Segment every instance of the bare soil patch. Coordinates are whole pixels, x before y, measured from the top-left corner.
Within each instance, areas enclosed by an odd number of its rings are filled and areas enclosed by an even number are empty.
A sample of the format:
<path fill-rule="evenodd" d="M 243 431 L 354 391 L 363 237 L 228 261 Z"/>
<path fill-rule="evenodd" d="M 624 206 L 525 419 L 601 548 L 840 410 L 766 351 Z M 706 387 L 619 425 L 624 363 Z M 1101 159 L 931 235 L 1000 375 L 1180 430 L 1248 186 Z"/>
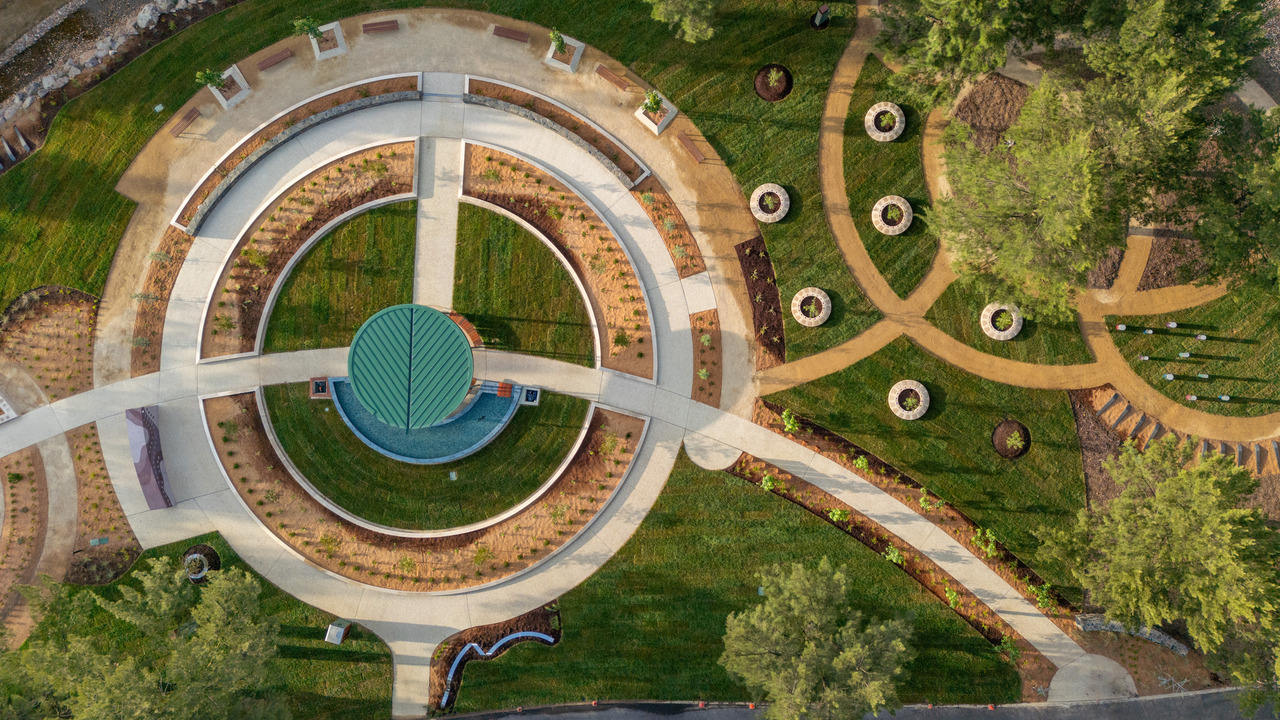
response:
<path fill-rule="evenodd" d="M 461 687 L 466 665 L 472 661 L 487 661 L 497 658 L 518 644 L 531 641 L 546 645 L 558 644 L 562 636 L 560 615 L 558 603 L 553 602 L 524 614 L 501 622 L 469 628 L 453 635 L 437 646 L 431 661 L 429 706 L 433 709 L 446 710 L 454 705 Z M 459 653 L 472 643 L 489 652 L 495 643 L 516 632 L 538 632 L 553 638 L 551 644 L 534 637 L 522 638 L 508 642 L 492 655 L 487 657 L 478 653 L 474 649 L 468 652 L 449 683 L 449 672 Z M 450 690 L 449 705 L 443 709 L 440 705 L 445 687 Z"/>
<path fill-rule="evenodd" d="M 472 94 L 501 100 L 522 107 L 548 119 L 575 134 L 607 157 L 634 183 L 645 172 L 621 147 L 606 135 L 598 131 L 581 117 L 541 98 L 506 86 L 481 80 L 470 79 L 467 91 Z M 568 63 L 572 56 L 571 51 L 563 62 Z"/>
<path fill-rule="evenodd" d="M 223 270 L 206 316 L 201 349 L 202 357 L 214 357 L 252 351 L 266 300 L 289 260 L 325 224 L 344 213 L 379 199 L 411 191 L 415 164 L 414 145 L 411 141 L 378 146 L 347 155 L 316 170 L 294 185 L 256 219 L 250 230 L 241 237 L 232 255 L 233 259 Z"/>
<path fill-rule="evenodd" d="M 777 102 L 787 97 L 793 89 L 793 78 L 789 69 L 780 64 L 772 63 L 761 68 L 756 74 L 754 80 L 754 88 L 757 95 L 762 99 L 768 102 Z"/>
<path fill-rule="evenodd" d="M 1114 390 L 1109 386 L 1068 392 L 1075 417 L 1076 430 L 1081 445 L 1086 484 L 1086 506 L 1093 509 L 1099 508 L 1120 495 L 1120 490 L 1103 465 L 1105 460 L 1116 455 L 1123 443 L 1123 438 L 1111 430 L 1096 412 L 1110 397 Z"/>
<path fill-rule="evenodd" d="M 36 566 L 41 555 L 47 525 L 47 493 L 43 463 L 37 449 L 33 446 L 0 458 L 0 482 L 4 486 L 6 516 L 0 536 L 0 621 L 4 626 L 22 637 L 11 637 L 11 641 L 21 642 L 26 635 L 22 630 L 31 624 L 25 601 L 14 588 L 18 585 L 30 584 L 35 581 Z"/>
<path fill-rule="evenodd" d="M 1174 237 L 1167 231 L 1157 230 L 1153 240 L 1150 254 L 1137 288 L 1140 291 L 1155 289 L 1190 283 L 1202 276 L 1207 267 L 1199 244 L 1190 238 Z"/>
<path fill-rule="evenodd" d="M 1035 686 L 1047 687 L 1056 668 L 997 614 L 933 561 L 910 545 L 849 505 L 811 484 L 749 454 L 745 454 L 728 472 L 763 487 L 812 513 L 897 564 L 909 575 L 951 608 L 995 646 L 1007 636 L 1014 639 L 1021 652 L 1017 665 L 1022 682 L 1024 701 L 1043 700 L 1035 691 Z"/>
<path fill-rule="evenodd" d="M 745 282 L 748 298 L 751 302 L 752 317 L 756 340 L 755 347 L 756 369 L 761 370 L 783 364 L 786 360 L 784 326 L 781 301 L 772 263 L 762 237 L 757 237 L 734 246 Z"/>
<path fill-rule="evenodd" d="M 157 249 L 149 255 L 150 261 L 142 290 L 135 296 L 138 303 L 135 318 L 131 355 L 131 376 L 136 377 L 159 371 L 163 333 L 169 300 L 175 283 L 193 240 L 191 236 L 169 224 Z"/>
<path fill-rule="evenodd" d="M 73 454 L 78 492 L 78 523 L 74 554 L 65 581 L 83 585 L 101 585 L 118 578 L 130 567 L 141 553 L 141 548 L 121 507 L 107 472 L 95 423 L 90 423 L 66 433 Z M 103 537 L 110 539 L 106 545 L 90 546 L 91 540 Z"/>
<path fill-rule="evenodd" d="M 98 299 L 81 291 L 59 286 L 42 286 L 20 296 L 9 305 L 0 324 L 0 355 L 22 366 L 39 385 L 44 394 L 52 401 L 77 394 L 93 388 L 93 346 Z"/>
<path fill-rule="evenodd" d="M 682 213 L 661 184 L 655 177 L 649 176 L 635 187 L 632 192 L 659 232 L 674 263 L 681 279 L 706 271 L 705 264 L 697 244 Z"/>
<path fill-rule="evenodd" d="M 721 395 L 722 369 L 721 362 L 721 335 L 717 310 L 713 309 L 690 315 L 692 337 L 697 360 L 693 382 L 693 399 L 713 407 L 719 407 Z"/>
<path fill-rule="evenodd" d="M 1092 289 L 1106 290 L 1111 288 L 1118 275 L 1124 254 L 1124 249 L 1120 247 L 1113 247 L 1108 249 L 1107 256 L 1093 268 L 1089 272 L 1087 276 L 1087 288 Z"/>
<path fill-rule="evenodd" d="M 581 197 L 535 166 L 499 151 L 468 144 L 466 151 L 463 194 L 484 200 L 514 213 L 535 227 L 562 252 L 585 287 L 601 334 L 602 366 L 646 378 L 653 378 L 652 335 L 648 311 L 640 282 L 619 241 Z"/>
<path fill-rule="evenodd" d="M 1016 120 L 1026 99 L 1030 93 L 1030 88 L 1024 84 L 998 73 L 992 73 L 972 88 L 956 106 L 952 116 L 968 124 L 973 128 L 974 143 L 983 151 L 991 150 Z"/>
<path fill-rule="evenodd" d="M 1011 419 L 1006 419 L 997 425 L 992 434 L 992 443 L 996 452 L 1006 459 L 1016 459 L 1022 456 L 1029 450 L 1032 439 L 1029 429 L 1019 421 Z"/>
<path fill-rule="evenodd" d="M 531 567 L 574 537 L 603 507 L 629 469 L 645 423 L 641 419 L 597 408 L 591 419 L 586 439 L 558 480 L 540 498 L 521 513 L 491 527 L 452 537 L 409 539 L 394 537 L 361 528 L 333 514 L 307 493 L 288 472 L 268 441 L 253 393 L 204 400 L 204 405 L 219 458 L 238 493 L 264 526 L 308 560 L 325 569 L 363 583 L 399 590 L 432 591 L 466 588 L 490 583 Z"/>
<path fill-rule="evenodd" d="M 336 32 L 332 29 L 328 29 L 323 32 L 317 41 L 317 45 L 320 51 L 324 52 L 338 48 Z"/>
<path fill-rule="evenodd" d="M 362 98 L 397 92 L 417 90 L 417 77 L 411 76 L 376 81 L 333 92 L 311 101 L 281 117 L 243 141 L 203 180 L 181 212 L 178 219 L 183 226 L 187 225 L 199 207 L 232 170 L 268 141 L 299 122 L 316 114 Z"/>
<path fill-rule="evenodd" d="M 224 86 L 215 89 L 220 93 L 224 100 L 229 101 L 244 90 L 233 76 L 224 77 Z"/>

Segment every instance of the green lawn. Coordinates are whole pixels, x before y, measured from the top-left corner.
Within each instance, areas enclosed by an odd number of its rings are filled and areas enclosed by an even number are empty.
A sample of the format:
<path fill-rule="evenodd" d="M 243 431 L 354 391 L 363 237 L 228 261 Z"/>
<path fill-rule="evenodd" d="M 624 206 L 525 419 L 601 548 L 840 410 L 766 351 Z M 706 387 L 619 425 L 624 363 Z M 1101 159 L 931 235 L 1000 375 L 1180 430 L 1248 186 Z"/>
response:
<path fill-rule="evenodd" d="M 281 641 L 272 673 L 262 679 L 263 690 L 280 690 L 288 696 L 292 717 L 321 720 L 360 719 L 389 716 L 391 708 L 392 663 L 389 649 L 378 637 L 356 625 L 340 648 L 324 642 L 324 629 L 335 617 L 285 594 L 247 566 L 217 532 L 144 551 L 140 559 L 169 556 L 178 561 L 180 552 L 199 542 L 213 546 L 220 555 L 223 569 L 238 567 L 252 575 L 263 586 L 262 609 L 279 621 Z M 90 604 L 88 614 L 74 619 L 52 615 L 35 628 L 31 639 L 38 640 L 61 627 L 71 627 L 78 634 L 98 639 L 126 654 L 142 640 L 142 634 L 133 624 L 117 619 L 96 604 Z M 118 581 L 102 588 L 72 587 L 72 593 L 94 592 L 112 600 L 118 599 L 121 583 L 139 587 L 132 574 L 144 566 L 137 565 Z"/>
<path fill-rule="evenodd" d="M 1023 329 L 1014 339 L 1002 342 L 991 339 L 982 331 L 979 321 L 982 310 L 992 299 L 955 281 L 938 299 L 925 315 L 926 319 L 939 329 L 965 344 L 992 355 L 1030 363 L 1063 365 L 1091 363 L 1094 359 L 1082 336 L 1077 322 L 1049 323 L 1024 318 Z"/>
<path fill-rule="evenodd" d="M 310 400 L 306 383 L 268 386 L 264 392 L 271 419 L 281 445 L 298 469 L 322 494 L 356 515 L 376 523 L 408 529 L 439 529 L 456 527 L 484 520 L 518 503 L 547 480 L 572 449 L 586 419 L 588 400 L 543 392 L 541 405 L 521 407 L 505 430 L 486 447 L 463 460 L 437 465 L 416 465 L 391 459 L 366 446 L 346 425 L 330 401 Z M 450 471 L 457 471 L 457 480 L 449 480 Z"/>
<path fill-rule="evenodd" d="M 929 196 L 925 180 L 921 151 L 924 123 L 929 108 L 919 108 L 898 102 L 906 117 L 906 126 L 902 136 L 891 142 L 876 142 L 865 132 L 864 115 L 870 107 L 881 101 L 898 101 L 897 95 L 889 90 L 888 83 L 893 74 L 875 55 L 868 55 L 853 90 L 844 133 L 844 171 L 850 210 L 859 235 L 871 258 L 894 292 L 904 298 L 916 287 L 927 272 L 938 250 L 938 240 L 931 228 L 928 217 Z M 888 195 L 898 195 L 908 200 L 915 214 L 911 226 L 902 235 L 890 236 L 879 232 L 871 222 L 871 211 L 877 201 Z"/>
<path fill-rule="evenodd" d="M 819 285 L 833 297 L 836 313 L 823 329 L 792 339 L 790 355 L 797 358 L 837 344 L 871 324 L 878 317 L 860 295 L 832 239 L 823 216 L 817 177 L 818 124 L 831 72 L 852 31 L 853 5 L 838 6 L 831 28 L 819 34 L 806 27 L 810 8 L 764 0 L 728 0 L 718 7 L 715 38 L 692 46 L 674 38 L 667 25 L 650 19 L 650 6 L 639 0 L 603 4 L 584 0 L 549 3 L 539 0 L 335 0 L 324 5 L 322 20 L 382 9 L 444 5 L 484 10 L 553 26 L 612 55 L 655 84 L 697 123 L 748 193 L 762 181 L 782 183 L 792 196 L 790 217 L 765 229 L 785 301 L 802 286 Z M 0 307 L 21 292 L 44 283 L 61 283 L 100 295 L 115 248 L 134 206 L 113 190 L 121 175 L 146 142 L 198 88 L 192 79 L 196 70 L 226 66 L 292 33 L 290 18 L 317 12 L 313 4 L 299 0 L 257 0 L 233 6 L 154 48 L 99 87 L 68 104 L 57 117 L 46 148 L 0 178 Z M 770 62 L 785 62 L 795 75 L 796 89 L 785 101 L 770 106 L 757 98 L 751 85 L 755 70 Z M 168 108 L 158 115 L 151 109 L 158 103 Z"/>
<path fill-rule="evenodd" d="M 489 348 L 550 357 L 590 367 L 594 366 L 594 347 L 589 316 L 582 296 L 569 273 L 545 244 L 514 221 L 486 209 L 465 203 L 459 205 L 458 232 L 453 300 L 454 309 L 472 322 Z"/>
<path fill-rule="evenodd" d="M 1020 682 L 1014 667 L 998 655 L 986 640 L 896 566 L 804 510 L 731 475 L 700 470 L 682 454 L 666 486 L 635 534 L 605 566 L 560 600 L 564 634 L 558 647 L 521 644 L 493 662 L 468 664 L 457 707 L 460 712 L 592 699 L 751 700 L 745 688 L 734 683 L 718 664 L 726 615 L 758 603 L 756 572 L 772 564 L 798 561 L 814 564 L 824 555 L 848 570 L 853 605 L 868 616 L 914 615 L 916 659 L 900 692 L 907 702 L 990 703 L 1017 702 Z"/>
<path fill-rule="evenodd" d="M 1066 392 L 1023 389 L 979 379 L 932 357 L 905 339 L 898 339 L 867 359 L 811 383 L 772 395 L 767 398 L 811 419 L 863 447 L 908 474 L 972 518 L 980 526 L 990 528 L 1001 542 L 1075 602 L 1081 596 L 1062 566 L 1041 559 L 1033 530 L 1042 524 L 1065 528 L 1084 505 L 1084 482 L 1081 453 Z M 888 388 L 901 379 L 915 379 L 924 383 L 931 396 L 931 407 L 922 420 L 902 421 L 892 414 L 887 403 Z M 1012 462 L 997 455 L 990 439 L 993 430 L 1007 415 L 1021 421 L 1029 428 L 1033 440 L 1026 455 Z"/>
<path fill-rule="evenodd" d="M 409 201 L 381 207 L 348 220 L 320 241 L 296 266 L 285 282 L 269 320 L 264 345 L 265 353 L 348 346 L 360 325 L 377 311 L 387 307 L 412 301 L 417 202 Z"/>
<path fill-rule="evenodd" d="M 1164 315 L 1119 317 L 1110 315 L 1106 320 L 1112 328 L 1119 322 L 1138 329 L 1123 333 L 1112 332 L 1112 339 L 1140 376 L 1153 387 L 1173 399 L 1206 412 L 1236 416 L 1254 416 L 1280 412 L 1280 299 L 1274 291 L 1244 288 L 1205 305 Z M 1184 398 L 1190 394 L 1210 399 L 1192 403 Z M 1176 330 L 1166 330 L 1165 325 L 1169 320 L 1180 324 Z M 1227 404 L 1216 399 L 1223 394 L 1231 396 L 1233 400 Z M 1144 335 L 1141 328 L 1155 328 L 1158 334 Z M 1194 334 L 1205 334 L 1210 338 L 1202 342 L 1194 339 Z M 1162 376 L 1167 373 L 1175 374 L 1175 381 L 1165 381 Z M 1179 358 L 1179 352 L 1193 353 L 1189 359 Z M 1138 355 L 1149 355 L 1150 361 L 1138 361 Z M 1211 375 L 1208 380 L 1195 377 L 1202 373 Z"/>

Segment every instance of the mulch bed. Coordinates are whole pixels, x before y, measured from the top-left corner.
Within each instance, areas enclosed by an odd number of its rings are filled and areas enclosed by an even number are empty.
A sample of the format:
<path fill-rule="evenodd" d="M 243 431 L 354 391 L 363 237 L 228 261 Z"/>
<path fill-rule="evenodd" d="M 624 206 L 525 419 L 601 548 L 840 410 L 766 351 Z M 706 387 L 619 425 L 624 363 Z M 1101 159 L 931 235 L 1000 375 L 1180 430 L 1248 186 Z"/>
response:
<path fill-rule="evenodd" d="M 484 661 L 496 659 L 520 643 L 531 642 L 554 646 L 560 642 L 562 635 L 560 610 L 557 601 L 516 617 L 497 623 L 469 628 L 453 635 L 437 646 L 430 665 L 430 692 L 428 704 L 432 709 L 447 710 L 455 705 L 467 664 L 473 661 Z M 439 706 L 449 675 L 449 671 L 459 652 L 471 642 L 486 650 L 491 649 L 494 643 L 514 633 L 527 631 L 540 632 L 553 638 L 553 642 L 547 643 L 539 638 L 528 637 L 510 641 L 490 657 L 483 656 L 473 650 L 467 654 L 448 685 L 450 693 L 448 707 Z"/>
<path fill-rule="evenodd" d="M 1189 283 L 1201 277 L 1206 270 L 1207 264 L 1202 256 L 1203 252 L 1198 243 L 1188 238 L 1174 237 L 1173 231 L 1157 230 L 1152 242 L 1151 252 L 1137 288 L 1140 291 L 1156 289 Z"/>
<path fill-rule="evenodd" d="M 151 255 L 147 273 L 136 310 L 131 355 L 131 376 L 135 377 L 160 371 L 160 352 L 169 299 L 186 256 L 192 245 L 193 237 L 171 225 L 168 225 L 157 249 Z"/>
<path fill-rule="evenodd" d="M 651 220 L 661 236 L 682 280 L 707 269 L 697 244 L 682 213 L 657 178 L 651 175 L 632 189 L 632 193 Z"/>
<path fill-rule="evenodd" d="M 715 407 L 720 406 L 722 373 L 721 356 L 721 334 L 717 310 L 712 309 L 690 315 L 693 346 L 697 352 L 697 361 L 693 381 L 693 400 Z M 705 369 L 707 376 L 704 380 L 700 374 Z M 701 341 L 704 334 L 709 338 L 706 342 Z"/>
<path fill-rule="evenodd" d="M 44 285 L 22 294 L 11 303 L 0 320 L 0 357 L 18 364 L 38 385 L 49 400 L 54 401 L 92 389 L 94 385 L 93 372 L 93 349 L 98 301 L 96 297 L 75 289 L 56 285 Z"/>
<path fill-rule="evenodd" d="M 761 370 L 786 363 L 784 324 L 781 301 L 772 263 L 762 237 L 758 236 L 750 240 L 737 244 L 735 249 L 746 285 L 747 295 L 751 302 L 753 325 L 757 342 L 753 344 L 756 350 L 755 357 L 756 369 Z"/>
<path fill-rule="evenodd" d="M 1112 286 L 1118 275 L 1124 255 L 1124 249 L 1120 247 L 1110 247 L 1106 256 L 1094 268 L 1089 271 L 1087 278 L 1087 287 L 1090 289 L 1109 290 Z"/>
<path fill-rule="evenodd" d="M 888 557 L 895 549 L 901 561 L 896 563 L 909 575 L 951 608 L 993 645 L 999 644 L 1005 636 L 1014 638 L 1022 653 L 1017 665 L 1023 684 L 1024 699 L 1035 694 L 1032 685 L 1046 686 L 1054 673 L 1055 667 L 998 615 L 932 560 L 851 506 L 806 481 L 746 453 L 728 472 L 760 487 L 767 476 L 771 476 L 773 485 L 769 491 L 801 507 L 855 539 L 877 553 Z M 848 520 L 832 518 L 833 513 L 847 513 Z"/>
<path fill-rule="evenodd" d="M 997 453 L 1007 459 L 1016 459 L 1022 457 L 1029 450 L 1031 442 L 1031 435 L 1029 429 L 1019 421 L 1011 419 L 1006 419 L 997 425 L 992 434 L 992 444 Z M 1016 435 L 1021 438 L 1022 443 L 1020 447 L 1011 447 L 1009 443 L 1011 438 Z"/>
<path fill-rule="evenodd" d="M 971 125 L 976 146 L 983 151 L 991 150 L 1016 120 L 1026 99 L 1030 93 L 1030 88 L 1024 84 L 998 73 L 992 73 L 970 90 L 956 106 L 952 116 Z"/>
<path fill-rule="evenodd" d="M 761 68 L 756 74 L 754 80 L 754 88 L 757 95 L 762 99 L 768 102 L 777 102 L 785 98 L 793 91 L 793 77 L 789 69 L 780 64 L 772 63 Z M 769 74 L 776 70 L 783 74 L 776 86 L 769 84 Z"/>
<path fill-rule="evenodd" d="M 1114 391 L 1109 386 L 1082 390 L 1074 390 L 1068 392 L 1075 420 L 1076 431 L 1081 445 L 1086 484 L 1086 501 L 1089 508 L 1098 508 L 1120 495 L 1120 489 L 1102 465 L 1105 460 L 1116 455 L 1123 443 L 1123 437 L 1111 430 L 1097 414 L 1092 399 L 1094 395 L 1104 396 L 1103 403 Z"/>
<path fill-rule="evenodd" d="M 4 511 L 6 515 L 0 534 L 0 622 L 11 629 L 21 629 L 25 624 L 25 618 L 16 618 L 15 610 L 25 611 L 25 601 L 15 589 L 16 584 L 33 584 L 36 574 L 36 564 L 42 554 L 47 524 L 47 489 L 42 459 L 34 445 L 0 459 L 0 481 L 6 494 Z M 22 476 L 16 479 L 9 479 L 10 472 Z"/>
<path fill-rule="evenodd" d="M 77 488 L 77 529 L 73 555 L 65 581 L 85 585 L 101 585 L 118 578 L 134 564 L 142 549 L 121 507 L 106 469 L 96 424 L 91 423 L 66 432 L 73 455 Z M 91 540 L 100 537 L 110 538 L 108 544 L 91 546 Z"/>

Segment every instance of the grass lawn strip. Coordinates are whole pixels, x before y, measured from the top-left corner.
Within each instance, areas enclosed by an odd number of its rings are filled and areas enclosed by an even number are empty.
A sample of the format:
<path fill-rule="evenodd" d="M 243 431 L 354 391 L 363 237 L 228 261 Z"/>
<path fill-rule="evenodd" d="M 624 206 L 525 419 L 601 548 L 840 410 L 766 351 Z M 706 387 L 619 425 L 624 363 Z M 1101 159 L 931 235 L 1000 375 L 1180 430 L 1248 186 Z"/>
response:
<path fill-rule="evenodd" d="M 857 231 L 873 262 L 895 293 L 904 298 L 916 287 L 929 269 L 938 250 L 938 241 L 928 221 L 929 195 L 925 181 L 921 149 L 925 120 L 928 110 L 898 103 L 906 118 L 906 126 L 901 136 L 892 142 L 878 142 L 868 135 L 864 126 L 864 115 L 870 107 L 881 101 L 895 101 L 899 99 L 887 87 L 893 73 L 873 54 L 868 54 L 853 90 L 844 133 L 844 172 L 850 211 Z M 902 235 L 890 236 L 879 232 L 871 222 L 871 211 L 877 201 L 888 195 L 900 195 L 911 204 L 914 214 L 911 226 Z"/>
<path fill-rule="evenodd" d="M 390 715 L 392 667 L 390 650 L 379 638 L 355 624 L 340 648 L 323 642 L 326 625 L 337 618 L 287 595 L 252 570 L 216 532 L 144 551 L 140 559 L 168 556 L 179 563 L 181 552 L 194 544 L 207 543 L 219 553 L 223 570 L 238 567 L 253 576 L 262 585 L 262 611 L 279 621 L 281 641 L 271 671 L 262 680 L 263 690 L 274 689 L 285 692 L 292 717 L 334 720 L 361 720 L 372 717 L 386 717 Z M 90 603 L 86 615 L 70 618 L 60 614 L 68 609 L 55 607 L 33 633 L 32 639 L 42 639 L 59 628 L 72 627 L 78 635 L 94 638 L 121 656 L 128 656 L 144 637 L 136 626 L 116 618 L 95 603 Z M 100 588 L 72 586 L 73 595 L 89 591 L 114 601 L 120 597 L 118 588 L 124 583 L 138 588 L 131 571 L 119 580 Z"/>
<path fill-rule="evenodd" d="M 570 274 L 547 246 L 516 222 L 487 209 L 461 202 L 458 209 L 458 229 L 453 296 L 454 311 L 464 315 L 475 327 L 489 348 L 554 358 L 589 367 L 595 366 L 594 347 L 590 319 L 582 295 Z"/>
<path fill-rule="evenodd" d="M 317 243 L 295 266 L 282 287 L 268 322 L 264 343 L 264 352 L 280 352 L 349 346 L 357 329 L 372 315 L 383 308 L 412 301 L 417 201 L 407 201 L 375 209 L 346 221 Z"/>
<path fill-rule="evenodd" d="M 1111 336 L 1117 347 L 1143 380 L 1172 399 L 1201 411 L 1228 416 L 1258 416 L 1280 411 L 1280 300 L 1274 292 L 1245 288 L 1198 307 L 1161 315 L 1135 316 L 1107 316 L 1106 321 L 1112 330 Z M 1128 324 L 1128 332 L 1114 332 L 1116 324 Z M 1217 395 L 1231 395 L 1230 403 L 1218 401 Z M 1173 321 L 1179 324 L 1178 329 L 1168 330 L 1165 323 Z M 1184 398 L 1192 393 L 1202 399 L 1195 403 Z M 1195 334 L 1205 334 L 1209 339 L 1202 341 L 1195 340 Z M 1176 376 L 1172 382 L 1162 378 L 1167 372 Z M 1141 331 L 1151 327 L 1155 332 L 1149 336 Z M 1179 358 L 1181 352 L 1192 353 L 1189 358 Z M 1141 355 L 1150 356 L 1150 361 L 1138 360 Z M 1202 373 L 1210 375 L 1209 379 L 1197 378 Z"/>
<path fill-rule="evenodd" d="M 1084 506 L 1083 464 L 1070 403 L 1065 392 L 1024 389 L 979 379 L 932 357 L 901 337 L 870 357 L 824 378 L 772 395 L 766 398 L 843 436 L 906 473 L 995 535 L 996 539 L 1075 604 L 1082 598 L 1064 567 L 1041 558 L 1033 531 L 1042 524 L 1063 529 L 1073 522 L 1076 511 Z M 897 380 L 916 379 L 924 383 L 932 398 L 929 412 L 918 421 L 901 421 L 888 409 L 887 391 Z M 1021 421 L 1029 428 L 1032 440 L 1026 454 L 1014 462 L 1000 457 L 990 441 L 992 430 L 1007 416 Z"/>
<path fill-rule="evenodd" d="M 913 613 L 917 656 L 900 691 L 905 702 L 1015 702 L 1020 695 L 1017 671 L 978 633 L 893 564 L 806 511 L 729 474 L 700 470 L 682 453 L 661 495 L 634 535 L 602 568 L 559 601 L 564 636 L 555 648 L 521 644 L 494 661 L 469 665 L 456 708 L 461 712 L 596 699 L 712 700 L 743 701 L 754 699 L 718 665 L 727 614 L 758 604 L 756 573 L 775 563 L 802 562 L 813 564 L 824 555 L 847 570 L 853 606 L 868 616 L 887 617 L 900 613 Z"/>
<path fill-rule="evenodd" d="M 991 355 L 1034 364 L 1066 365 L 1091 363 L 1094 359 L 1082 337 L 1078 322 L 1048 323 L 1026 317 L 1021 332 L 1013 340 L 997 341 L 987 336 L 981 329 L 980 316 L 984 307 L 997 299 L 989 299 L 955 281 L 947 288 L 925 315 L 925 319 L 939 329 L 963 343 Z"/>
<path fill-rule="evenodd" d="M 302 475 L 326 497 L 359 517 L 383 525 L 416 530 L 458 527 L 487 519 L 519 503 L 548 479 L 572 449 L 586 419 L 587 400 L 545 392 L 540 405 L 521 407 L 505 430 L 489 445 L 465 459 L 439 465 L 417 465 L 390 459 L 364 444 L 343 421 L 330 400 L 310 400 L 306 383 L 268 386 L 264 390 L 272 423 L 282 446 Z M 450 480 L 450 472 L 457 472 L 458 480 Z"/>

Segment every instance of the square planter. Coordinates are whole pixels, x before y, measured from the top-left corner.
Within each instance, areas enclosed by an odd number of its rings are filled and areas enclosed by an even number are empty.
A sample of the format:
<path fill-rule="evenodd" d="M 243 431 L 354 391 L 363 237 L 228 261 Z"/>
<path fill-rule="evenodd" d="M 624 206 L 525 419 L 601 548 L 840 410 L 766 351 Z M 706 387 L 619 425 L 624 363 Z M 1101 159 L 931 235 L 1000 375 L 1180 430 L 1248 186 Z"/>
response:
<path fill-rule="evenodd" d="M 314 37 L 309 37 L 309 39 L 317 60 L 323 60 L 339 56 L 346 53 L 348 48 L 339 23 L 335 22 L 319 26 L 319 30 L 323 33 L 332 32 L 338 46 L 322 51 L 318 42 Z"/>
<path fill-rule="evenodd" d="M 674 105 L 669 102 L 664 96 L 662 99 L 662 107 L 665 113 L 661 118 L 659 122 L 655 123 L 645 112 L 643 107 L 637 108 L 635 116 L 644 126 L 648 128 L 656 135 L 660 135 L 670 124 L 675 118 L 678 112 Z"/>
<path fill-rule="evenodd" d="M 555 46 L 553 42 L 550 46 L 544 59 L 544 63 L 555 69 L 571 73 L 576 73 L 586 44 L 567 36 L 562 36 L 569 56 L 568 63 L 554 55 Z"/>
<path fill-rule="evenodd" d="M 234 65 L 223 72 L 222 77 L 234 83 L 239 89 L 233 96 L 226 97 L 223 90 L 212 86 L 208 86 L 215 98 L 224 110 L 229 110 L 244 100 L 250 93 L 251 89 L 238 67 Z"/>

